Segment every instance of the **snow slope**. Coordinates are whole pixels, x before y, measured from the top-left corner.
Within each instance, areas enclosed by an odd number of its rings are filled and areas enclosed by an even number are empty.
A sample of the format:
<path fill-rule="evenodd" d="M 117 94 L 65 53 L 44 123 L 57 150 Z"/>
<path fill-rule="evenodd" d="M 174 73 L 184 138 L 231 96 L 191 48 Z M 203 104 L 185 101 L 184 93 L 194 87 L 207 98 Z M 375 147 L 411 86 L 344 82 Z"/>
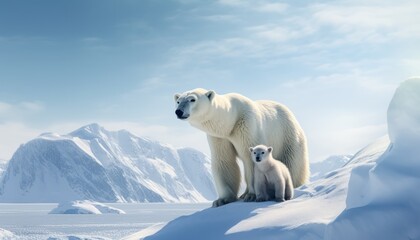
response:
<path fill-rule="evenodd" d="M 200 152 L 192 149 L 175 149 L 157 142 L 135 136 L 127 131 L 121 130 L 116 132 L 108 131 L 97 124 L 92 124 L 81 128 L 67 135 L 60 135 L 52 133 L 46 133 L 23 145 L 16 151 L 11 160 L 0 184 L 0 202 L 60 202 L 84 199 L 102 202 L 202 202 L 212 200 L 216 197 L 211 175 L 209 158 Z"/>
<path fill-rule="evenodd" d="M 259 203 L 251 203 L 237 202 L 217 208 L 209 208 L 191 215 L 178 218 L 161 227 L 158 231 L 156 226 L 150 231 L 144 230 L 130 239 L 209 239 L 306 239 L 310 240 L 323 239 L 420 239 L 420 193 L 417 189 L 420 184 L 420 107 L 420 79 L 412 79 L 404 82 L 398 89 L 389 107 L 388 114 L 389 137 L 383 137 L 356 153 L 350 161 L 342 167 L 326 174 L 324 177 L 297 189 L 295 199 L 282 203 L 267 202 Z M 147 236 L 150 232 L 157 233 Z"/>
<path fill-rule="evenodd" d="M 126 213 L 122 210 L 112 207 L 108 206 L 104 204 L 87 200 L 82 200 L 84 201 L 72 201 L 60 203 L 58 206 L 50 211 L 49 214 L 124 214 Z"/>

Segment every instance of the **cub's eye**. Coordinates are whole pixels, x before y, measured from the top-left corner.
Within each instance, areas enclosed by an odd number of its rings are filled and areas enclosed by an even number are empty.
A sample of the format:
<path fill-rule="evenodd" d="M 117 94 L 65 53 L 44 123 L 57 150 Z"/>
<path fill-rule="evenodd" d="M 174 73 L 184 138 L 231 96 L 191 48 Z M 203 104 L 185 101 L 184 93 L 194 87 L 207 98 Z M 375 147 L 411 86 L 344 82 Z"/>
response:
<path fill-rule="evenodd" d="M 261 153 L 264 154 L 264 152 Z"/>
<path fill-rule="evenodd" d="M 190 102 L 195 102 L 196 100 L 195 99 L 191 99 Z"/>
<path fill-rule="evenodd" d="M 177 105 L 178 104 L 181 102 L 177 101 Z"/>
<path fill-rule="evenodd" d="M 253 153 L 256 154 L 256 152 Z"/>

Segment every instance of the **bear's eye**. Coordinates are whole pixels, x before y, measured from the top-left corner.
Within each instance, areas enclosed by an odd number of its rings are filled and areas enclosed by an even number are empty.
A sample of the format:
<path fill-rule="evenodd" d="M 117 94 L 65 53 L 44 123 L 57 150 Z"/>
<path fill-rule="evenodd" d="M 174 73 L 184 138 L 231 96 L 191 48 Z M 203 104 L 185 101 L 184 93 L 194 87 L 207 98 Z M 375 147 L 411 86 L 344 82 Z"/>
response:
<path fill-rule="evenodd" d="M 256 152 L 253 153 L 256 154 Z"/>
<path fill-rule="evenodd" d="M 261 153 L 264 154 L 264 152 Z"/>
<path fill-rule="evenodd" d="M 190 102 L 195 102 L 196 100 L 195 99 L 191 99 Z"/>
<path fill-rule="evenodd" d="M 177 101 L 177 105 L 178 104 L 181 102 Z"/>

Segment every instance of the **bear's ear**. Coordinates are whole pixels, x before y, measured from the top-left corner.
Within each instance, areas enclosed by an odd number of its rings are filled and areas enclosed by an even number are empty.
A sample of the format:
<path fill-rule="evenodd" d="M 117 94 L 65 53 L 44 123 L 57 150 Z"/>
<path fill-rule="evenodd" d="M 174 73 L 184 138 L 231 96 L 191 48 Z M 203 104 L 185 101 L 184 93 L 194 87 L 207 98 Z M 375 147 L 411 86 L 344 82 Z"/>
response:
<path fill-rule="evenodd" d="M 269 153 L 271 153 L 273 148 L 272 147 L 268 147 L 268 149 L 267 149 Z"/>
<path fill-rule="evenodd" d="M 208 98 L 210 101 L 214 98 L 215 94 L 216 94 L 215 91 L 211 90 L 206 93 L 205 94 Z"/>
<path fill-rule="evenodd" d="M 177 101 L 179 99 L 180 95 L 181 94 L 177 93 L 174 95 L 174 100 Z"/>
<path fill-rule="evenodd" d="M 249 150 L 251 152 L 253 152 L 253 147 L 250 147 Z"/>

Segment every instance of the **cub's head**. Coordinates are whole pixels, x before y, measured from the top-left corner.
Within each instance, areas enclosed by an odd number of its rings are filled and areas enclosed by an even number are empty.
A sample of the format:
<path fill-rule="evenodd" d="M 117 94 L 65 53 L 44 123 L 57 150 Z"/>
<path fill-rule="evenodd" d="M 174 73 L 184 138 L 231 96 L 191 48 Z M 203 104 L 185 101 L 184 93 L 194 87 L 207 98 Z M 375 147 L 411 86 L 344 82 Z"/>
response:
<path fill-rule="evenodd" d="M 176 104 L 176 108 L 175 113 L 178 119 L 185 120 L 201 120 L 210 110 L 211 102 L 214 98 L 216 94 L 214 91 L 200 88 L 185 92 L 181 94 L 175 94 L 174 99 Z"/>
<path fill-rule="evenodd" d="M 257 164 L 265 162 L 266 160 L 270 155 L 272 151 L 272 147 L 268 147 L 264 145 L 258 145 L 254 147 L 250 147 L 249 150 L 250 150 L 253 161 Z"/>

